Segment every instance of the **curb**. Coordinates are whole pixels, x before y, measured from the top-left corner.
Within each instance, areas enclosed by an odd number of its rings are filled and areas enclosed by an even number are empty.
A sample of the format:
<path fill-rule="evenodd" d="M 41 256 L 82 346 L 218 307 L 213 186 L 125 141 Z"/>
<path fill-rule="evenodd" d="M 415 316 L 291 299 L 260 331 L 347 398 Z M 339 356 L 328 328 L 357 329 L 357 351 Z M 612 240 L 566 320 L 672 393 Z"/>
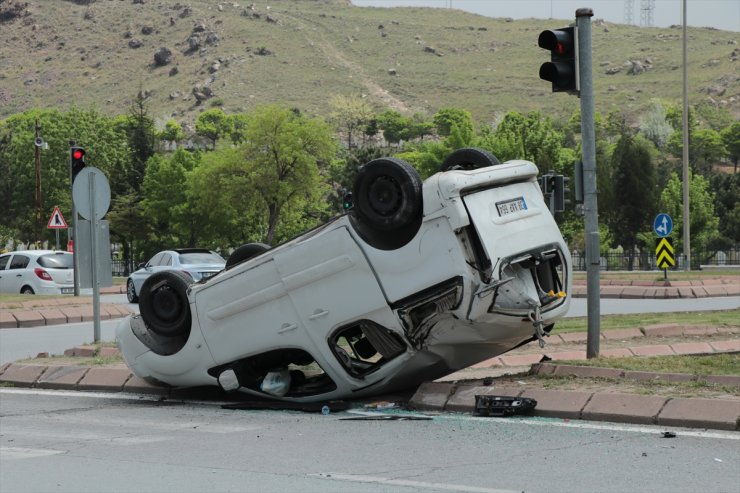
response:
<path fill-rule="evenodd" d="M 740 277 L 730 276 L 724 276 L 716 279 L 710 279 L 690 281 L 653 281 L 605 280 L 600 282 L 600 298 L 621 299 L 665 299 L 719 297 L 740 296 Z M 575 298 L 586 298 L 586 281 L 578 279 L 573 281 L 571 296 Z"/>
<path fill-rule="evenodd" d="M 538 402 L 531 416 L 653 425 L 740 431 L 740 399 L 676 398 L 633 394 L 527 389 L 478 384 L 429 382 L 421 385 L 411 399 L 409 404 L 418 410 L 473 413 L 475 406 L 475 395 L 502 395 L 533 398 Z"/>
<path fill-rule="evenodd" d="M 84 322 L 93 320 L 93 309 L 92 302 L 84 304 L 72 306 L 47 307 L 32 309 L 8 310 L 3 307 L 0 313 L 0 329 L 36 327 L 50 325 Z M 127 307 L 115 304 L 100 304 L 100 320 L 107 320 L 125 317 L 134 313 Z"/>

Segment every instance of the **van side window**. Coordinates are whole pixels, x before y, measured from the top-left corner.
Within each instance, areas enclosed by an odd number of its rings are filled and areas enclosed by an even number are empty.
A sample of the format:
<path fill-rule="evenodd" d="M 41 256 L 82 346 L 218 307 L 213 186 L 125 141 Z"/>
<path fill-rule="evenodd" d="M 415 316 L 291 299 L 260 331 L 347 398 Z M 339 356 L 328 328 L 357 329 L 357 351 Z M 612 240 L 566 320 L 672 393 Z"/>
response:
<path fill-rule="evenodd" d="M 8 255 L 6 256 L 0 257 L 0 270 L 4 270 L 6 267 L 10 259 L 10 255 Z"/>

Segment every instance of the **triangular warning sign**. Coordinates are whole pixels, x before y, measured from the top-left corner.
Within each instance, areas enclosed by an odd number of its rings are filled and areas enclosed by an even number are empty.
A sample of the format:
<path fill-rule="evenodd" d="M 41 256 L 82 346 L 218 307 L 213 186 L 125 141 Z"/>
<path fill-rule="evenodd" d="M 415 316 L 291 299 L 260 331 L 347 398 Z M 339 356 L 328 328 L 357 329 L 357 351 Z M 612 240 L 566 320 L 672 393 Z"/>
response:
<path fill-rule="evenodd" d="M 47 229 L 67 229 L 68 226 L 60 210 L 57 205 L 57 207 L 55 207 L 47 225 Z"/>

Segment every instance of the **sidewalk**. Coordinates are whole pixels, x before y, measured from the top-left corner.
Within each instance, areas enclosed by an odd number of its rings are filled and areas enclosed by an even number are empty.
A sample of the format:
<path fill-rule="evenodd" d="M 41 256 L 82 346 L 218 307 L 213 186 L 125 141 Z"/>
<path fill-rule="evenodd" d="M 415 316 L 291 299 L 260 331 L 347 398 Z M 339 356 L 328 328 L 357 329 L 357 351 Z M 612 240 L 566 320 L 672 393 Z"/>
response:
<path fill-rule="evenodd" d="M 671 281 L 613 280 L 603 279 L 600 283 L 600 298 L 642 299 L 646 298 L 657 299 L 696 298 L 733 296 L 740 296 L 740 276 L 721 276 L 717 278 L 688 281 Z M 571 295 L 576 298 L 586 298 L 586 280 L 576 279 L 573 283 L 573 289 Z"/>
<path fill-rule="evenodd" d="M 71 296 L 63 298 L 48 298 L 44 296 L 28 296 L 28 299 L 21 302 L 10 302 L 0 303 L 0 329 L 33 327 L 91 321 L 93 320 L 93 301 L 91 296 Z M 100 303 L 100 316 L 101 320 L 120 318 L 129 315 L 133 312 L 123 305 L 116 304 Z M 101 290 L 101 294 L 112 294 L 121 292 L 118 286 L 111 288 L 105 288 Z"/>

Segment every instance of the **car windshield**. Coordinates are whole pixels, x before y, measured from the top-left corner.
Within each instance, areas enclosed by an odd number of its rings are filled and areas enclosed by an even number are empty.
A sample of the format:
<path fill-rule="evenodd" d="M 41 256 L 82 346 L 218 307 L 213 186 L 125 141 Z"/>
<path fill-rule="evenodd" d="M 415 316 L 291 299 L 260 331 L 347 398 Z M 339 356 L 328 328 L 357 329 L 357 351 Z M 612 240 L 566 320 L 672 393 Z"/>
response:
<path fill-rule="evenodd" d="M 73 255 L 65 253 L 63 254 L 51 254 L 43 255 L 37 259 L 37 263 L 41 266 L 46 268 L 59 269 L 69 269 L 73 268 Z"/>
<path fill-rule="evenodd" d="M 197 253 L 188 253 L 180 254 L 180 263 L 184 265 L 191 264 L 204 264 L 211 265 L 224 264 L 225 260 L 217 254 L 213 253 L 205 253 L 199 252 Z"/>

